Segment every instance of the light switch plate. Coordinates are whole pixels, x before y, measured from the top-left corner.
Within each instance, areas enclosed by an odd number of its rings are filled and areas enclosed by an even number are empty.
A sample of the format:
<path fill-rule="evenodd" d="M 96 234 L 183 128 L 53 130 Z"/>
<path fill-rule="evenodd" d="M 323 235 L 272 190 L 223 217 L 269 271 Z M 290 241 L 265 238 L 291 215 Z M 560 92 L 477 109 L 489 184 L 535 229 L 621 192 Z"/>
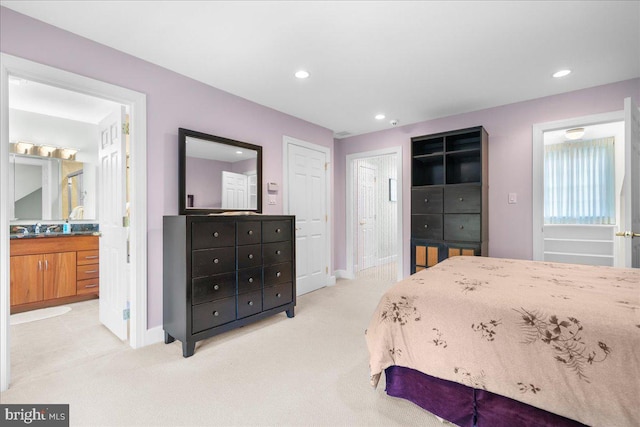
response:
<path fill-rule="evenodd" d="M 517 204 L 517 193 L 509 193 L 508 196 L 508 203 L 511 204 Z"/>

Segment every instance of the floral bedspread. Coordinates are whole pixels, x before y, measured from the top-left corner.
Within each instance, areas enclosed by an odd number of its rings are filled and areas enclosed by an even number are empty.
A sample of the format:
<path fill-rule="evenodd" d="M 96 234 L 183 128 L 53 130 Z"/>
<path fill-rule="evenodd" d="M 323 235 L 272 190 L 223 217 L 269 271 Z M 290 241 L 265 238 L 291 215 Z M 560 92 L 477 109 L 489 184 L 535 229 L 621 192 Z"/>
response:
<path fill-rule="evenodd" d="M 454 257 L 411 276 L 396 284 L 382 296 L 366 332 L 370 358 L 371 381 L 375 387 L 382 371 L 392 365 L 408 367 L 430 375 L 496 393 L 593 426 L 640 426 L 640 270 L 480 257 Z"/>

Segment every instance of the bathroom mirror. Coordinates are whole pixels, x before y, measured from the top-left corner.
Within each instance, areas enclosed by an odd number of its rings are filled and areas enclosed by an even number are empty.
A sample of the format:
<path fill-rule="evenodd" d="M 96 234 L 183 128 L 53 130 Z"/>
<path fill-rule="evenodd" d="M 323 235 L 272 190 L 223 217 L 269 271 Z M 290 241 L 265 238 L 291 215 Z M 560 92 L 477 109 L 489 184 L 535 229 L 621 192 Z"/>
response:
<path fill-rule="evenodd" d="M 96 177 L 95 166 L 77 161 L 10 154 L 9 188 L 10 212 L 10 220 L 92 220 L 96 218 L 95 203 L 95 187 Z"/>
<path fill-rule="evenodd" d="M 180 128 L 179 133 L 179 211 L 180 215 L 218 213 L 234 211 L 249 211 L 258 213 L 262 212 L 262 147 L 260 146 L 194 131 Z"/>

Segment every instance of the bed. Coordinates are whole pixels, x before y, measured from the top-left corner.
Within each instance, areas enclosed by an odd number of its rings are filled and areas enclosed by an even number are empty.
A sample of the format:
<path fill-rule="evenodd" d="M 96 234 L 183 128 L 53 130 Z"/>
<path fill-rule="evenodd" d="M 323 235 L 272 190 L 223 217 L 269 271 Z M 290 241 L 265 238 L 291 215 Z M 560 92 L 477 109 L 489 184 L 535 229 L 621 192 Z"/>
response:
<path fill-rule="evenodd" d="M 384 371 L 387 394 L 407 399 L 440 417 L 459 426 L 636 426 L 640 425 L 640 270 L 482 257 L 453 257 L 396 283 L 382 297 L 365 332 L 370 359 L 371 383 L 375 387 Z"/>

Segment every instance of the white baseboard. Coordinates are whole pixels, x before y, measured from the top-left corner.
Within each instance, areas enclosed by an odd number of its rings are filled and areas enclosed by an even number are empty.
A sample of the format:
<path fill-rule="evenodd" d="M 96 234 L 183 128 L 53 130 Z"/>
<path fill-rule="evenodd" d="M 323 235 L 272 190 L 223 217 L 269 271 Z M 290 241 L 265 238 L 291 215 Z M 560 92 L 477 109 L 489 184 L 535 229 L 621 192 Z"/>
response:
<path fill-rule="evenodd" d="M 347 271 L 348 270 L 336 270 L 335 273 L 335 277 L 338 279 L 346 279 L 351 280 L 355 278 L 355 276 Z"/>
<path fill-rule="evenodd" d="M 328 276 L 327 279 L 327 286 L 332 286 L 336 284 L 336 276 Z"/>
<path fill-rule="evenodd" d="M 149 345 L 164 341 L 164 331 L 162 326 L 158 326 L 147 330 L 144 336 L 143 347 Z"/>

